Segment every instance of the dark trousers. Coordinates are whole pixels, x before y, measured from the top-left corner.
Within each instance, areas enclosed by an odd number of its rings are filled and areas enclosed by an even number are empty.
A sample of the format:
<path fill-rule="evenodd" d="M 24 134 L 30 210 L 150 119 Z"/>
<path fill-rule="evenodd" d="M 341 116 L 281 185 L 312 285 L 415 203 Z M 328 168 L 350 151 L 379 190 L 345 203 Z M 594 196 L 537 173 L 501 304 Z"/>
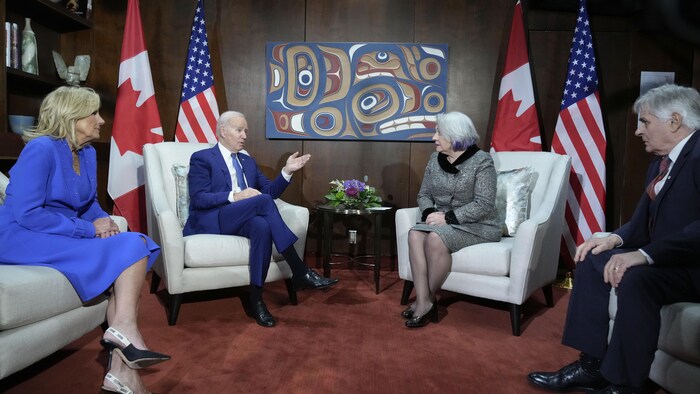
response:
<path fill-rule="evenodd" d="M 700 269 L 693 267 L 660 267 L 652 265 L 635 266 L 627 270 L 617 290 L 617 311 L 612 332 L 608 342 L 609 322 L 609 297 L 611 286 L 603 281 L 603 268 L 613 254 L 632 251 L 624 249 L 614 249 L 595 256 L 589 253 L 586 259 L 577 265 L 574 277 L 574 288 L 570 298 L 562 343 L 594 357 L 602 359 L 601 372 L 608 381 L 614 384 L 641 387 L 647 379 L 657 346 L 660 327 L 660 310 L 663 305 L 684 301 L 700 301 Z"/>
<path fill-rule="evenodd" d="M 264 194 L 256 196 L 221 207 L 219 214 L 219 221 L 222 234 L 243 236 L 250 240 L 250 256 L 249 260 L 250 280 L 251 284 L 260 287 L 264 284 L 270 264 L 273 242 L 278 251 L 282 252 L 294 244 L 298 239 L 283 221 L 271 196 Z"/>

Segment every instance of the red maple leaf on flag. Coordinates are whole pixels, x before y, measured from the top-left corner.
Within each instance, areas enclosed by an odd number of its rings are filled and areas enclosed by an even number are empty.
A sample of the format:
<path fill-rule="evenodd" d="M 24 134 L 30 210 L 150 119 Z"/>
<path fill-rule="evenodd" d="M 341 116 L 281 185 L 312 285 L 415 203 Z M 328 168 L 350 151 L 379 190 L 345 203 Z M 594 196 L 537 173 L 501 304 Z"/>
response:
<path fill-rule="evenodd" d="M 156 143 L 164 141 L 162 135 L 155 133 L 151 130 L 160 130 L 161 126 L 158 109 L 154 95 L 145 100 L 140 107 L 137 105 L 139 97 L 141 93 L 136 91 L 132 85 L 131 78 L 122 84 L 118 89 L 118 98 L 115 108 L 115 114 L 120 114 L 118 125 L 122 132 L 114 132 L 113 137 L 122 156 L 128 151 L 131 151 L 142 156 L 142 146 L 146 143 Z M 139 138 L 132 138 L 137 135 Z"/>

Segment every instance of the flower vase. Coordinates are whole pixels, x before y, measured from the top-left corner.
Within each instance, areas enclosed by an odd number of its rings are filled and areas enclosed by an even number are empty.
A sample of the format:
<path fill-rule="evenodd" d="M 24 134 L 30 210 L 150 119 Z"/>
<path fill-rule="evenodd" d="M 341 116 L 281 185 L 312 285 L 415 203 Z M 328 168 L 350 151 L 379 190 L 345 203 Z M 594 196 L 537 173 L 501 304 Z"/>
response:
<path fill-rule="evenodd" d="M 22 70 L 28 73 L 38 75 L 38 62 L 36 38 L 31 26 L 31 22 L 30 18 L 25 18 L 25 26 L 22 32 L 22 54 L 21 56 Z"/>

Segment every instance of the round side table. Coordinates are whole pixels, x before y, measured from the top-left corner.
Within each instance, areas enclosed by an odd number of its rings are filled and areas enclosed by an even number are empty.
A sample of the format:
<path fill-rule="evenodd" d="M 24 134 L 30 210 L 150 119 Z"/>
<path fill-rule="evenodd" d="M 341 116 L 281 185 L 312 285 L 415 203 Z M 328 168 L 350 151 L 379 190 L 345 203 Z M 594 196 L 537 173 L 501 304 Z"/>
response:
<path fill-rule="evenodd" d="M 374 234 L 374 264 L 363 263 L 373 267 L 375 287 L 375 294 L 379 294 L 381 259 L 381 241 L 382 217 L 391 213 L 392 207 L 383 207 L 359 209 L 347 209 L 341 206 L 337 207 L 332 207 L 328 205 L 320 205 L 315 208 L 320 212 L 321 224 L 319 227 L 321 233 L 319 238 L 322 240 L 321 251 L 323 264 L 324 276 L 329 277 L 331 270 L 332 242 L 332 226 L 336 216 L 346 216 L 355 215 L 370 218 L 373 224 Z M 348 253 L 348 257 L 352 260 L 356 258 L 367 256 L 353 256 Z"/>

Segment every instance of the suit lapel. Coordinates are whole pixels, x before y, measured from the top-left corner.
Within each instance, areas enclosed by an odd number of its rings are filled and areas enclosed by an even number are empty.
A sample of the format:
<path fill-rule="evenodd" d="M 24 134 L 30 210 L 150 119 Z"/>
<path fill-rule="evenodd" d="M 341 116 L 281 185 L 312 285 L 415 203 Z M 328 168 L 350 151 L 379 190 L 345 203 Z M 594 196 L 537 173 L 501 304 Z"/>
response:
<path fill-rule="evenodd" d="M 231 175 L 229 171 L 226 163 L 217 144 L 210 149 L 214 166 L 212 171 L 220 174 L 227 186 L 228 190 L 232 190 Z"/>
<path fill-rule="evenodd" d="M 662 188 L 659 192 L 655 201 L 659 202 L 662 200 L 666 193 L 675 181 L 687 160 L 687 156 L 694 150 L 697 142 L 698 134 L 697 130 L 688 141 L 683 148 L 672 168 L 671 171 Z"/>

